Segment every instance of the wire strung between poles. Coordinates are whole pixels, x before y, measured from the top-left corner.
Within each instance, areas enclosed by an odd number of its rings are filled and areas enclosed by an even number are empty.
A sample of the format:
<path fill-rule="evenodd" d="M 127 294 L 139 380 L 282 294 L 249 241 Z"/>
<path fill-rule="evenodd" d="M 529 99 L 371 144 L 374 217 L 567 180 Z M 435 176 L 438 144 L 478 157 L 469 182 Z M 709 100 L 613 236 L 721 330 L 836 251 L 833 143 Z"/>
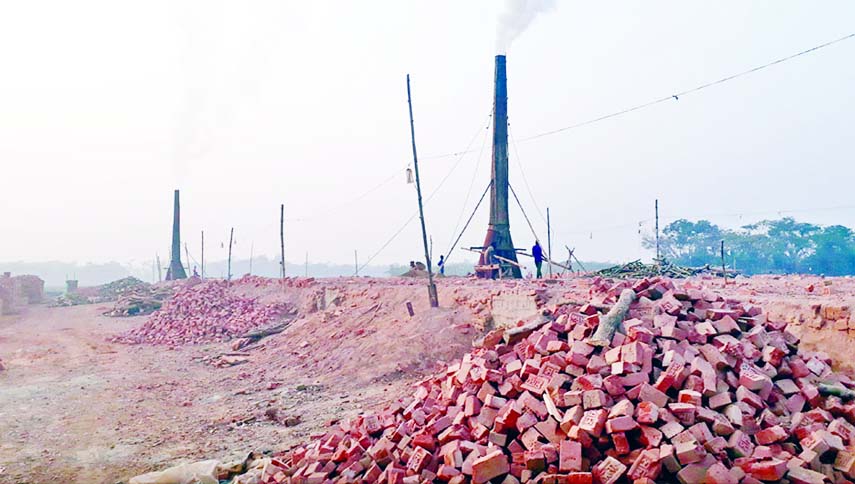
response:
<path fill-rule="evenodd" d="M 492 186 L 492 179 L 483 193 L 466 223 L 458 236 L 447 253 L 445 259 L 446 264 L 452 252 L 463 235 L 474 217 L 474 216 L 484 199 L 486 195 Z"/>
<path fill-rule="evenodd" d="M 465 154 L 469 152 L 469 148 L 475 141 L 478 137 L 482 128 L 479 127 L 478 131 L 474 135 L 465 149 L 449 171 L 429 196 L 425 200 L 425 205 L 429 203 L 457 168 L 465 157 Z M 363 264 L 359 268 L 360 271 L 367 267 L 371 261 L 383 251 L 408 226 L 419 214 L 417 209 L 398 230 Z"/>

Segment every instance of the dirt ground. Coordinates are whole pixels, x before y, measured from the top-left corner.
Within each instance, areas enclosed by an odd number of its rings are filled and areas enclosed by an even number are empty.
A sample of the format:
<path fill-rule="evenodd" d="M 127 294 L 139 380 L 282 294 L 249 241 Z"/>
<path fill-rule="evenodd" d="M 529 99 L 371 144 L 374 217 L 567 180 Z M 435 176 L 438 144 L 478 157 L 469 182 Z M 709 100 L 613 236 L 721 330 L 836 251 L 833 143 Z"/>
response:
<path fill-rule="evenodd" d="M 225 459 L 237 458 L 251 449 L 276 449 L 283 443 L 305 436 L 310 428 L 322 425 L 324 420 L 354 413 L 383 401 L 385 392 L 405 382 L 376 383 L 353 393 L 322 386 L 297 387 L 297 382 L 267 391 L 268 386 L 242 374 L 240 367 L 217 369 L 196 360 L 214 348 L 203 346 L 171 350 L 160 347 L 118 345 L 105 342 L 105 336 L 140 323 L 140 318 L 119 319 L 103 317 L 94 305 L 69 308 L 32 307 L 25 316 L 5 317 L 0 323 L 0 353 L 9 369 L 0 375 L 0 477 L 2 483 L 90 482 L 95 483 L 115 483 L 140 473 L 180 462 L 214 456 Z M 303 417 L 305 423 L 289 428 L 264 418 L 264 411 L 271 406 Z"/>
<path fill-rule="evenodd" d="M 462 355 L 483 332 L 483 325 L 489 318 L 491 297 L 502 293 L 541 294 L 545 301 L 582 300 L 589 296 L 590 279 L 576 279 L 547 284 L 537 282 L 441 280 L 440 284 L 441 309 L 429 311 L 422 281 L 394 279 L 334 279 L 300 284 L 285 291 L 248 285 L 239 290 L 265 299 L 286 299 L 298 309 L 289 328 L 246 350 L 246 363 L 220 369 L 209 364 L 212 357 L 230 351 L 227 344 L 170 347 L 109 343 L 106 338 L 141 324 L 146 318 L 111 318 L 100 315 L 109 307 L 96 305 L 56 308 L 32 306 L 22 315 L 0 317 L 0 356 L 8 370 L 0 372 L 0 483 L 86 482 L 115 484 L 141 473 L 181 463 L 210 458 L 229 460 L 241 458 L 249 451 L 282 450 L 321 430 L 330 420 L 349 417 L 383 405 L 409 391 L 410 386 L 440 365 Z M 809 323 L 819 313 L 815 305 L 844 305 L 855 296 L 855 281 L 841 278 L 828 285 L 823 280 L 755 278 L 732 282 L 725 292 L 729 297 L 775 306 L 787 314 L 799 313 L 798 327 L 809 346 L 828 351 L 836 360 L 853 361 L 849 332 Z M 689 283 L 716 287 L 720 281 L 698 279 Z M 416 316 L 410 318 L 405 308 L 411 300 Z M 286 426 L 287 417 L 299 417 L 299 424 Z M 809 293 L 804 287 L 815 283 L 819 289 Z"/>
<path fill-rule="evenodd" d="M 31 306 L 21 315 L 0 317 L 0 356 L 8 370 L 0 372 L 0 483 L 88 482 L 109 484 L 125 481 L 135 475 L 184 462 L 210 458 L 230 460 L 244 457 L 248 451 L 282 450 L 324 427 L 330 420 L 352 416 L 405 394 L 410 386 L 442 363 L 461 356 L 482 332 L 475 322 L 484 323 L 485 301 L 472 301 L 469 296 L 489 294 L 492 289 L 448 282 L 440 288 L 441 309 L 428 312 L 424 283 L 414 280 L 391 281 L 334 279 L 284 291 L 250 285 L 235 290 L 265 299 L 286 300 L 299 309 L 289 329 L 247 350 L 248 362 L 223 369 L 211 365 L 211 357 L 231 351 L 226 343 L 173 347 L 109 343 L 106 338 L 144 323 L 146 317 L 116 318 L 102 316 L 108 305 L 63 307 Z M 417 315 L 411 318 L 406 311 L 406 302 L 411 300 Z M 288 417 L 300 417 L 300 424 L 289 426 L 284 424 Z"/>

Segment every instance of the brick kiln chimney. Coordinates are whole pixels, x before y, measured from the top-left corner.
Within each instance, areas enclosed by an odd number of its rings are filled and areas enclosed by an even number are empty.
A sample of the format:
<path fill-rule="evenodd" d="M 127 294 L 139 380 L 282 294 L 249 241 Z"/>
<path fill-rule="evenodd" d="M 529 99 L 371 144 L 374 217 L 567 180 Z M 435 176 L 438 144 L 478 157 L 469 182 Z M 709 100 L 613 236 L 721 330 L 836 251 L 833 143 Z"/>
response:
<path fill-rule="evenodd" d="M 181 250 L 180 235 L 180 215 L 179 190 L 174 190 L 174 209 L 172 239 L 171 258 L 169 267 L 167 271 L 166 280 L 186 279 L 187 275 L 180 259 Z"/>
<path fill-rule="evenodd" d="M 517 263 L 517 258 L 510 232 L 509 224 L 508 149 L 507 92 L 506 55 L 496 55 L 495 60 L 494 104 L 493 117 L 492 176 L 490 214 L 488 230 L 483 246 L 486 248 L 492 246 L 494 254 Z M 501 262 L 503 272 L 511 271 L 508 275 L 519 279 L 523 276 L 518 266 Z M 482 253 L 478 265 L 485 265 L 491 263 L 486 254 Z M 479 277 L 490 277 L 492 272 L 479 272 Z"/>

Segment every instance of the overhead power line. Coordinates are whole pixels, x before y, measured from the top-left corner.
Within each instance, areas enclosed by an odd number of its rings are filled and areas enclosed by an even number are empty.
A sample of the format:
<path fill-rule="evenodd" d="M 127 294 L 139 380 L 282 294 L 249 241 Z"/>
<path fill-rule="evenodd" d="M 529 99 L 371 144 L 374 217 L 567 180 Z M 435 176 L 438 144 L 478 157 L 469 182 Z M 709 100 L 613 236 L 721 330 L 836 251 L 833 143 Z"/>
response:
<path fill-rule="evenodd" d="M 517 142 L 526 142 L 590 125 L 672 100 L 678 100 L 680 96 L 685 96 L 771 67 L 850 39 L 855 38 L 855 32 L 839 38 L 740 72 L 682 91 L 647 102 L 584 121 L 560 128 L 525 137 L 518 140 L 513 140 L 515 151 Z M 318 214 L 292 219 L 290 221 L 303 221 L 338 210 L 343 206 L 348 206 L 362 199 L 371 193 L 384 186 L 397 176 L 401 174 L 404 170 L 398 169 L 387 178 L 375 186 L 345 204 L 338 205 L 327 209 Z M 422 159 L 437 159 L 449 157 L 461 157 L 466 154 L 476 152 L 467 146 L 466 150 L 422 157 Z M 539 215 L 544 218 L 540 208 L 536 206 Z M 518 150 L 517 157 L 519 162 Z"/>
<path fill-rule="evenodd" d="M 679 99 L 679 97 L 694 93 L 768 68 L 847 40 L 855 38 L 855 32 L 845 36 L 772 61 L 707 83 L 644 103 L 570 125 L 521 138 L 517 142 L 525 142 L 583 127 L 669 101 Z M 424 159 L 434 159 L 462 155 L 466 152 L 453 152 L 428 156 Z"/>
<path fill-rule="evenodd" d="M 454 172 L 465 157 L 465 154 L 470 152 L 469 149 L 479 136 L 483 128 L 479 126 L 478 130 L 469 142 L 465 149 L 459 153 L 459 157 L 452 166 L 436 187 L 426 198 L 424 203 L 428 204 L 438 192 Z M 370 262 L 386 249 L 404 230 L 419 214 L 417 209 L 386 241 L 379 249 L 370 256 L 366 262 L 358 268 L 361 270 L 368 266 Z"/>
<path fill-rule="evenodd" d="M 578 128 L 643 109 L 658 104 L 673 100 L 678 100 L 680 97 L 739 78 L 816 51 L 835 44 L 855 37 L 855 32 L 845 36 L 775 60 L 765 64 L 706 83 L 696 87 L 615 112 L 575 124 L 522 138 L 519 142 L 525 142 Z"/>

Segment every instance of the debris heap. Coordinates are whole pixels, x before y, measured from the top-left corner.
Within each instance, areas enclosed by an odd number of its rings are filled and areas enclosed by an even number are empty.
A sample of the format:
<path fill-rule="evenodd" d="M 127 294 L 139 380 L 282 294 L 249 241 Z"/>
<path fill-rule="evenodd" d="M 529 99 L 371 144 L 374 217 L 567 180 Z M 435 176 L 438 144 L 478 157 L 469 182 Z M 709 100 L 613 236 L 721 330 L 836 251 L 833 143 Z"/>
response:
<path fill-rule="evenodd" d="M 76 292 L 63 294 L 59 296 L 53 301 L 51 305 L 60 307 L 99 303 L 111 301 L 116 301 L 123 296 L 142 291 L 148 290 L 153 286 L 132 276 L 130 276 L 98 286 L 79 288 Z"/>
<path fill-rule="evenodd" d="M 172 298 L 166 301 L 161 309 L 153 313 L 143 325 L 114 338 L 113 341 L 134 344 L 144 343 L 172 345 L 179 345 L 226 341 L 242 335 L 251 330 L 276 322 L 286 309 L 286 305 L 280 303 L 262 304 L 254 298 L 237 295 L 230 288 L 230 282 L 221 280 L 209 280 L 199 284 L 181 286 Z"/>
<path fill-rule="evenodd" d="M 168 285 L 154 285 L 146 284 L 123 291 L 116 302 L 113 308 L 103 314 L 107 316 L 117 317 L 138 316 L 150 314 L 161 308 L 164 302 L 172 296 L 175 289 L 176 288 Z"/>
<path fill-rule="evenodd" d="M 685 278 L 693 276 L 706 274 L 718 277 L 725 275 L 732 278 L 738 274 L 735 270 L 724 270 L 707 265 L 700 267 L 688 267 L 678 265 L 664 259 L 662 259 L 657 262 L 652 264 L 646 264 L 638 260 L 624 264 L 606 268 L 596 272 L 595 275 L 603 277 L 626 279 L 635 279 L 650 278 L 659 276 L 675 278 Z"/>
<path fill-rule="evenodd" d="M 118 300 L 121 296 L 152 286 L 150 284 L 143 281 L 132 276 L 129 276 L 97 287 L 98 298 L 97 302 Z"/>
<path fill-rule="evenodd" d="M 730 483 L 754 484 L 784 480 L 794 483 L 852 482 L 855 477 L 855 404 L 842 400 L 852 396 L 853 381 L 832 372 L 827 355 L 798 350 L 798 338 L 781 323 L 769 320 L 757 306 L 724 299 L 707 290 L 677 288 L 668 278 L 619 282 L 608 289 L 606 301 L 613 303 L 620 292 L 630 287 L 637 296 L 621 329 L 606 346 L 594 346 L 589 338 L 602 316 L 593 305 L 563 306 L 541 321 L 488 335 L 480 346 L 437 376 L 419 383 L 413 395 L 379 412 L 336 423 L 312 442 L 259 462 L 250 472 L 234 479 L 233 484 L 351 482 L 415 483 L 436 481 L 454 483 L 513 483 L 531 481 L 566 484 L 635 482 Z"/>

